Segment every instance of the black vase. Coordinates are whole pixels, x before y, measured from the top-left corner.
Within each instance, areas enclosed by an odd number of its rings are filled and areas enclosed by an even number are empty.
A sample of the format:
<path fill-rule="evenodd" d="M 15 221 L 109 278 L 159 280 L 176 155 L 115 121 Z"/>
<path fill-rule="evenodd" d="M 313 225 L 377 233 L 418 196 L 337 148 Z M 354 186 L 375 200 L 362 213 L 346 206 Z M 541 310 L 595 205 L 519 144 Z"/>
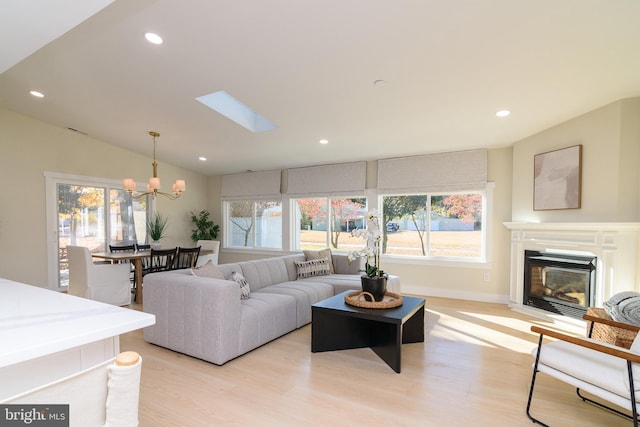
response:
<path fill-rule="evenodd" d="M 363 292 L 368 292 L 372 294 L 376 302 L 382 301 L 386 293 L 387 277 L 375 277 L 361 276 L 361 280 L 362 288 Z M 365 297 L 369 302 L 370 298 L 365 295 Z"/>

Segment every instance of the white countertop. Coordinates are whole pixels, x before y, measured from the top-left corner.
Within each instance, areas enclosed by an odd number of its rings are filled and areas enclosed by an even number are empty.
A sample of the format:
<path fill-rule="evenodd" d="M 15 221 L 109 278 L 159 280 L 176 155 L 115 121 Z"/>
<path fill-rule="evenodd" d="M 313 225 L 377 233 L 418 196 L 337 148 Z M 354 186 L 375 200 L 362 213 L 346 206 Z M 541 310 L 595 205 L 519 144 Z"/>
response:
<path fill-rule="evenodd" d="M 155 316 L 150 314 L 126 308 L 114 306 L 0 278 L 0 368 L 104 339 L 155 324 Z"/>

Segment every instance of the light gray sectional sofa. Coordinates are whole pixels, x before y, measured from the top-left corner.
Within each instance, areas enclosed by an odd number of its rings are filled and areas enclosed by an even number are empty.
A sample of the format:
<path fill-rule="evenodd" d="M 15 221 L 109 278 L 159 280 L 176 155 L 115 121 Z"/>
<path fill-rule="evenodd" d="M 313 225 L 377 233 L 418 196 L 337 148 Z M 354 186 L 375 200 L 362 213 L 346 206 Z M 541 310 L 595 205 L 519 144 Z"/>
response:
<path fill-rule="evenodd" d="M 143 311 L 156 315 L 156 324 L 144 329 L 144 339 L 148 342 L 220 365 L 270 341 L 311 322 L 311 305 L 343 291 L 361 289 L 359 270 L 362 266 L 357 262 L 349 263 L 346 255 L 332 254 L 334 274 L 297 279 L 298 273 L 295 262 L 306 261 L 305 255 L 298 254 L 217 266 L 225 278 L 236 272 L 241 273 L 250 285 L 250 298 L 241 301 L 240 285 L 232 281 L 194 275 L 190 269 L 156 273 L 145 276 L 143 288 Z M 399 278 L 390 276 L 388 288 L 395 292 L 399 292 Z"/>

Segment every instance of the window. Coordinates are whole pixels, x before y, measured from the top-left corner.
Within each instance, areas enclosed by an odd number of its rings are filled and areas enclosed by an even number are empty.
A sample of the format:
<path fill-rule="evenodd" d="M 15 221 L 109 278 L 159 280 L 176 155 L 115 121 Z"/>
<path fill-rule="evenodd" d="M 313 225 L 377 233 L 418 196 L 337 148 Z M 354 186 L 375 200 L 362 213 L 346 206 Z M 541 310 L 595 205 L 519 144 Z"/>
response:
<path fill-rule="evenodd" d="M 366 198 L 362 197 L 355 198 L 316 198 L 294 199 L 292 204 L 294 215 L 295 238 L 294 243 L 295 249 L 302 250 L 315 250 L 329 247 L 333 249 L 347 251 L 356 249 L 362 245 L 362 240 L 351 236 L 351 230 L 364 227 L 366 212 Z"/>
<path fill-rule="evenodd" d="M 48 203 L 47 214 L 48 222 L 58 231 L 48 243 L 52 261 L 49 265 L 50 283 L 58 287 L 68 286 L 68 263 L 65 249 L 69 245 L 89 247 L 90 252 L 107 252 L 109 244 L 125 244 L 142 243 L 146 241 L 147 198 L 137 201 L 132 199 L 130 195 L 120 188 L 121 181 L 102 180 L 97 178 L 50 174 L 46 174 Z"/>
<path fill-rule="evenodd" d="M 124 245 L 148 243 L 147 234 L 147 197 L 140 200 L 133 199 L 124 189 L 112 189 L 109 190 L 110 197 L 109 201 L 110 225 L 110 244 Z"/>
<path fill-rule="evenodd" d="M 282 249 L 282 205 L 280 201 L 262 201 L 240 200 L 225 202 L 226 220 L 226 246 L 231 247 L 245 247 Z"/>
<path fill-rule="evenodd" d="M 484 222 L 484 195 L 478 191 L 469 193 L 435 194 L 392 195 L 382 197 L 383 243 L 383 254 L 395 255 L 475 259 L 484 259 L 483 235 L 482 230 Z"/>

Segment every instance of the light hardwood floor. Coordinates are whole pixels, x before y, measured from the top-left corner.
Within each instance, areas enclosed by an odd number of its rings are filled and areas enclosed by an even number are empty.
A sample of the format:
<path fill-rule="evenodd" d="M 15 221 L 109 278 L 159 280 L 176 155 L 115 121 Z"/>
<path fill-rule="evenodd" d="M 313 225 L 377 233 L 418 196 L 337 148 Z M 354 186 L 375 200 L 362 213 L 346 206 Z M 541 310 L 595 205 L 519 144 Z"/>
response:
<path fill-rule="evenodd" d="M 141 427 L 172 426 L 497 426 L 532 426 L 525 413 L 533 359 L 529 352 L 536 346 L 537 338 L 529 330 L 532 323 L 546 325 L 541 321 L 516 312 L 503 305 L 428 297 L 426 301 L 425 343 L 403 345 L 402 372 L 398 375 L 369 349 L 360 349 L 312 354 L 310 350 L 311 325 L 306 326 L 225 364 L 218 366 L 143 342 L 141 330 L 121 336 L 121 350 L 137 350 L 143 357 L 139 412 Z M 570 386 L 541 374 L 538 378 L 532 413 L 553 426 L 630 426 L 632 422 L 581 401 Z"/>

